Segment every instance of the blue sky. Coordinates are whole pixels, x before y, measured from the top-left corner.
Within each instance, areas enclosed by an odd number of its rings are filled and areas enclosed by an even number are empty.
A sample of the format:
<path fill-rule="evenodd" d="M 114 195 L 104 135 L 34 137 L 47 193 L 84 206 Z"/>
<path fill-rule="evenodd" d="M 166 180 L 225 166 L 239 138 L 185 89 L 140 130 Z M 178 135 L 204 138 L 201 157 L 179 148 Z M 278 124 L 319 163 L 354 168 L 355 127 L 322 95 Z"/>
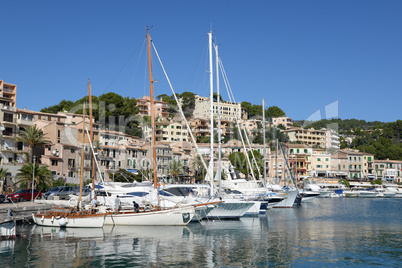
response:
<path fill-rule="evenodd" d="M 207 34 L 211 29 L 237 102 L 246 101 L 259 105 L 264 97 L 267 106 L 278 105 L 293 119 L 306 119 L 319 110 L 321 118 L 337 115 L 343 119 L 363 119 L 369 121 L 377 120 L 387 122 L 401 119 L 402 73 L 402 1 L 339 0 L 271 1 L 127 1 L 26 1 L 0 0 L 0 8 L 2 12 L 0 52 L 0 79 L 17 85 L 17 106 L 36 110 L 59 103 L 63 99 L 74 101 L 87 95 L 87 78 L 91 79 L 93 94 L 97 96 L 112 91 L 124 96 L 137 98 L 148 93 L 145 52 L 142 48 L 146 33 L 146 26 L 153 26 L 150 32 L 152 38 L 176 92 L 190 91 L 206 97 L 209 93 L 206 70 Z M 155 86 L 155 95 L 171 93 L 154 56 L 154 74 L 159 82 Z M 325 108 L 337 101 L 337 112 L 325 113 Z M 222 92 L 223 99 L 228 100 L 227 94 Z"/>

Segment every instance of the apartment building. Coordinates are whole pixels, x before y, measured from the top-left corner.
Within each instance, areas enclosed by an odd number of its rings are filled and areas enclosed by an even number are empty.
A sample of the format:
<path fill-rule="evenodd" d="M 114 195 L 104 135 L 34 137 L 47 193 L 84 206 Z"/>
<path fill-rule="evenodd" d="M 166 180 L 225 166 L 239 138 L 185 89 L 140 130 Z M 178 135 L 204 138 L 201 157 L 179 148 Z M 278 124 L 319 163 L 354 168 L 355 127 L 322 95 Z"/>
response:
<path fill-rule="evenodd" d="M 342 151 L 339 150 L 331 154 L 331 172 L 333 176 L 334 177 L 338 178 L 342 178 L 344 179 L 348 177 L 349 173 L 349 163 L 348 154 Z"/>
<path fill-rule="evenodd" d="M 162 99 L 158 100 L 154 100 L 155 116 L 157 118 L 167 118 L 169 115 L 169 104 L 166 102 L 162 101 Z M 142 98 L 138 98 L 137 101 L 137 105 L 139 108 L 139 114 L 144 116 L 151 116 L 151 100 L 149 96 L 143 96 Z"/>
<path fill-rule="evenodd" d="M 326 148 L 331 148 L 338 149 L 340 148 L 339 133 L 331 129 L 328 129 L 325 131 L 326 135 Z"/>
<path fill-rule="evenodd" d="M 391 160 L 387 159 L 388 160 L 374 160 L 373 167 L 374 165 L 374 171 L 375 179 L 379 179 L 385 182 L 401 183 L 402 181 L 402 161 L 395 160 Z"/>
<path fill-rule="evenodd" d="M 189 137 L 186 126 L 184 123 L 166 120 L 158 120 L 155 124 L 155 138 L 157 142 L 161 141 L 163 142 L 184 141 L 188 141 Z M 142 125 L 143 138 L 150 141 L 152 137 L 152 128 L 146 125 Z"/>
<path fill-rule="evenodd" d="M 309 171 L 311 167 L 312 155 L 313 153 L 312 148 L 305 146 L 307 145 L 299 144 L 288 144 L 288 148 L 289 152 L 288 159 L 290 168 L 293 170 L 293 174 L 297 174 L 297 178 L 302 178 L 307 177 Z"/>
<path fill-rule="evenodd" d="M 16 107 L 16 100 L 17 90 L 17 86 L 13 84 L 7 83 L 2 80 L 0 80 L 0 104 L 4 105 L 2 106 L 12 107 Z"/>
<path fill-rule="evenodd" d="M 295 127 L 284 130 L 285 133 L 287 133 L 291 142 L 299 142 L 312 147 L 314 146 L 318 146 L 322 148 L 325 148 L 327 144 L 327 139 L 326 132 L 325 130 L 305 129 L 298 127 Z"/>
<path fill-rule="evenodd" d="M 308 173 L 313 177 L 332 177 L 331 172 L 331 154 L 329 154 L 326 150 L 322 149 L 313 149 L 312 154 L 309 159 L 310 161 L 311 159 L 311 163 L 309 166 Z"/>
<path fill-rule="evenodd" d="M 277 127 L 277 126 L 282 125 L 287 129 L 292 128 L 293 126 L 293 120 L 291 118 L 284 116 L 286 117 L 278 117 L 272 118 L 272 124 Z"/>
<path fill-rule="evenodd" d="M 240 103 L 236 103 L 224 101 L 219 103 L 220 107 L 220 116 L 221 120 L 227 120 L 233 122 L 237 119 L 247 119 L 247 115 L 244 109 L 243 110 Z M 211 118 L 211 105 L 209 97 L 203 97 L 195 94 L 195 108 L 193 114 L 194 117 L 199 118 Z M 215 100 L 213 103 L 213 116 L 217 118 L 218 111 L 217 107 L 217 103 Z"/>

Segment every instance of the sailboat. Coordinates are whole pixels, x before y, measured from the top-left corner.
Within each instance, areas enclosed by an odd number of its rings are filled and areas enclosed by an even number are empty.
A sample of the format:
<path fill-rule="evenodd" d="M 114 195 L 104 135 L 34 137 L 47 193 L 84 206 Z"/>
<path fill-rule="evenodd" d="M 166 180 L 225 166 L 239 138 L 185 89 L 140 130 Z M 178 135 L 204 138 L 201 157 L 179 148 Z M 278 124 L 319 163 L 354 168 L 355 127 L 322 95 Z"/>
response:
<path fill-rule="evenodd" d="M 153 130 L 152 135 L 153 165 L 154 169 L 153 174 L 154 187 L 151 193 L 153 200 L 156 200 L 157 205 L 148 207 L 141 208 L 139 212 L 135 212 L 135 209 L 122 210 L 115 213 L 109 212 L 106 217 L 105 222 L 106 225 L 177 225 L 186 225 L 191 221 L 195 214 L 195 205 L 190 205 L 166 209 L 161 208 L 159 204 L 159 196 L 157 176 L 156 145 L 155 132 Z M 149 75 L 150 89 L 151 111 L 151 119 L 152 129 L 155 129 L 155 112 L 153 92 L 153 84 L 151 58 L 150 37 L 148 27 L 146 36 L 147 40 Z"/>
<path fill-rule="evenodd" d="M 83 109 L 83 136 L 81 154 L 81 163 L 80 186 L 80 193 L 78 205 L 77 207 L 66 207 L 52 208 L 51 210 L 41 211 L 32 214 L 33 220 L 36 224 L 41 226 L 62 227 L 71 227 L 94 228 L 98 227 L 99 228 L 103 226 L 105 219 L 106 213 L 100 213 L 95 210 L 90 208 L 86 209 L 82 207 L 82 196 L 83 178 L 84 156 L 84 147 L 85 137 L 84 133 L 85 123 L 85 103 Z"/>

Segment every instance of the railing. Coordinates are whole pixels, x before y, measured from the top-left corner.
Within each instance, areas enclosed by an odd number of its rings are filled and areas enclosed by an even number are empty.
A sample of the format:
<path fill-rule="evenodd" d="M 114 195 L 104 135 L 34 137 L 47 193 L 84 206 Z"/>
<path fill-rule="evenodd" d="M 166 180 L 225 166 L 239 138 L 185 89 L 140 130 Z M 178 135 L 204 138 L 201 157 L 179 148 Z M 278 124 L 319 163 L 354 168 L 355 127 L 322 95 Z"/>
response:
<path fill-rule="evenodd" d="M 15 94 L 14 90 L 12 90 L 7 88 L 3 88 L 3 91 L 6 92 Z"/>

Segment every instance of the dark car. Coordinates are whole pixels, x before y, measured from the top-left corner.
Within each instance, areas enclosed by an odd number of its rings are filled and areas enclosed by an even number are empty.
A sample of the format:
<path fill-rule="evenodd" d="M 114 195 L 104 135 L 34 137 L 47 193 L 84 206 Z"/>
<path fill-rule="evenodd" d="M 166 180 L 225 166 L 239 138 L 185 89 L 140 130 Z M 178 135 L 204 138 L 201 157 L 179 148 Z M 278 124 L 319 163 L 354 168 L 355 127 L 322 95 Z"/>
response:
<path fill-rule="evenodd" d="M 22 201 L 31 200 L 32 196 L 32 189 L 22 189 L 15 192 L 16 193 L 8 194 L 6 197 L 6 198 L 9 202 L 14 201 Z M 42 196 L 41 192 L 39 190 L 35 189 L 34 188 L 34 193 L 33 195 L 34 199 L 41 198 Z"/>
<path fill-rule="evenodd" d="M 61 186 L 63 187 L 59 187 L 59 189 L 52 189 L 51 192 L 45 194 L 45 198 L 51 200 L 55 199 L 62 200 L 68 200 L 70 199 L 70 195 L 74 195 L 79 196 L 79 193 L 80 187 L 74 186 Z M 82 195 L 83 196 L 90 194 L 91 190 L 90 188 L 83 188 Z"/>
<path fill-rule="evenodd" d="M 3 203 L 5 200 L 5 195 L 1 194 L 0 195 L 0 203 Z"/>
<path fill-rule="evenodd" d="M 56 187 L 50 190 L 43 194 L 44 198 L 46 199 L 50 198 L 48 199 L 54 199 L 52 198 L 55 194 L 56 196 L 63 188 L 63 186 L 60 186 Z"/>

